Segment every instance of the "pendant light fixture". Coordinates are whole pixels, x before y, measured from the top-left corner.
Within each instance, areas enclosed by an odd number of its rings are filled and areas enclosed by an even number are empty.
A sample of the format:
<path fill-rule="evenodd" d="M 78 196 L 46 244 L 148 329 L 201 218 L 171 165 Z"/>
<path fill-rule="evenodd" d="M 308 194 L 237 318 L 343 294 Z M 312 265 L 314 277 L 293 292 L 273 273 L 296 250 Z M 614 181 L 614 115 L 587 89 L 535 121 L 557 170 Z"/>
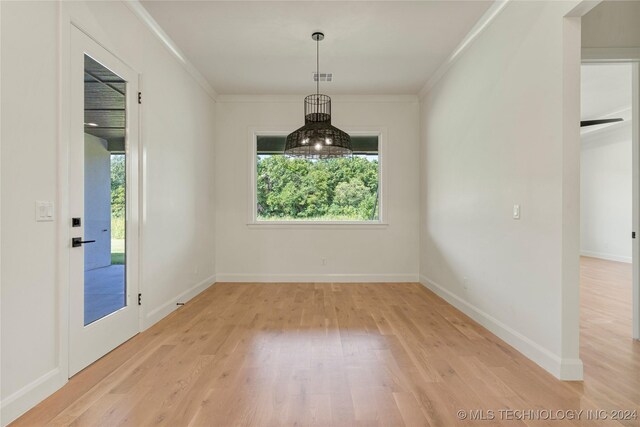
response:
<path fill-rule="evenodd" d="M 331 125 L 331 97 L 319 93 L 319 82 L 320 78 L 319 67 L 319 42 L 324 39 L 324 34 L 320 32 L 314 32 L 311 37 L 316 42 L 317 54 L 316 93 L 305 97 L 304 103 L 305 119 L 305 125 L 288 135 L 284 152 L 286 156 L 313 159 L 323 159 L 341 157 L 349 157 L 353 154 L 350 136 L 345 132 Z"/>

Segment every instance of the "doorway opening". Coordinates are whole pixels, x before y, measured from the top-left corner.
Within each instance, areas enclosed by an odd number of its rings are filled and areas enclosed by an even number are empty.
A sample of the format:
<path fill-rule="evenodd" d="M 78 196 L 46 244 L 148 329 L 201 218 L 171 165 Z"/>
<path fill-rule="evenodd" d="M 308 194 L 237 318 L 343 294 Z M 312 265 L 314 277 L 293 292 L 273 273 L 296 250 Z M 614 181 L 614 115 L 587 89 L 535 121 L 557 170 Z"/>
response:
<path fill-rule="evenodd" d="M 595 62 L 581 64 L 580 196 L 580 248 L 581 252 L 580 275 L 580 307 L 581 347 L 590 349 L 580 353 L 585 365 L 597 366 L 597 360 L 614 360 L 626 356 L 615 350 L 625 346 L 610 346 L 613 341 L 620 343 L 629 342 L 634 338 L 634 265 L 638 258 L 634 255 L 635 209 L 634 193 L 638 188 L 634 171 L 638 165 L 633 161 L 635 150 L 634 146 L 636 113 L 634 109 L 634 64 L 630 62 Z"/>

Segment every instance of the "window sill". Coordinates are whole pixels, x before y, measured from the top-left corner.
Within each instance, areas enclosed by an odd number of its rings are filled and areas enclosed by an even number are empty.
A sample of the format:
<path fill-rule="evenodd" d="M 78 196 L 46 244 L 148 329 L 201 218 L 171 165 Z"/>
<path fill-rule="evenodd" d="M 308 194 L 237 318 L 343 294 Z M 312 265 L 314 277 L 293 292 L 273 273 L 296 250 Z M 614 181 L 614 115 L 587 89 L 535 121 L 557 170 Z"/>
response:
<path fill-rule="evenodd" d="M 247 224 L 247 227 L 251 229 L 284 229 L 288 228 L 293 229 L 375 229 L 387 228 L 389 224 L 385 222 L 373 221 L 328 221 L 324 222 L 320 221 L 255 221 Z"/>

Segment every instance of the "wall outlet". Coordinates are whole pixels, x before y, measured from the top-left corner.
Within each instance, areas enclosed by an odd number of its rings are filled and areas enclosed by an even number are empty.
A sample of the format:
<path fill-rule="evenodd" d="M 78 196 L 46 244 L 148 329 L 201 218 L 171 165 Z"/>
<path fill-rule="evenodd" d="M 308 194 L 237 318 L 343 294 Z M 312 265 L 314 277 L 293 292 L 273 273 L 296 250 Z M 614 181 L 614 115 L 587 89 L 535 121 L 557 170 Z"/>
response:
<path fill-rule="evenodd" d="M 322 258 L 321 261 L 321 265 L 325 266 L 327 265 L 327 261 L 326 258 Z"/>

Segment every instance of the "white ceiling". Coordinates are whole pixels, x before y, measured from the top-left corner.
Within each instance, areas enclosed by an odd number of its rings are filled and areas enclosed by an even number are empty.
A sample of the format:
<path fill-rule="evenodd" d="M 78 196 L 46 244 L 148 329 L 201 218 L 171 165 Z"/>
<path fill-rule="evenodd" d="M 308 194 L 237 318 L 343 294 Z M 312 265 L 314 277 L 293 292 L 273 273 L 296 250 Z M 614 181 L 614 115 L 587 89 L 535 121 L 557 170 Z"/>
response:
<path fill-rule="evenodd" d="M 323 1 L 145 1 L 141 3 L 216 91 L 222 94 L 298 94 L 316 91 L 312 74 L 315 70 L 315 43 L 310 36 L 313 31 L 323 31 L 327 37 L 320 44 L 320 72 L 333 72 L 334 82 L 321 84 L 321 92 L 329 94 L 416 94 L 429 78 L 453 51 L 493 1 L 357 1 L 345 2 Z"/>

